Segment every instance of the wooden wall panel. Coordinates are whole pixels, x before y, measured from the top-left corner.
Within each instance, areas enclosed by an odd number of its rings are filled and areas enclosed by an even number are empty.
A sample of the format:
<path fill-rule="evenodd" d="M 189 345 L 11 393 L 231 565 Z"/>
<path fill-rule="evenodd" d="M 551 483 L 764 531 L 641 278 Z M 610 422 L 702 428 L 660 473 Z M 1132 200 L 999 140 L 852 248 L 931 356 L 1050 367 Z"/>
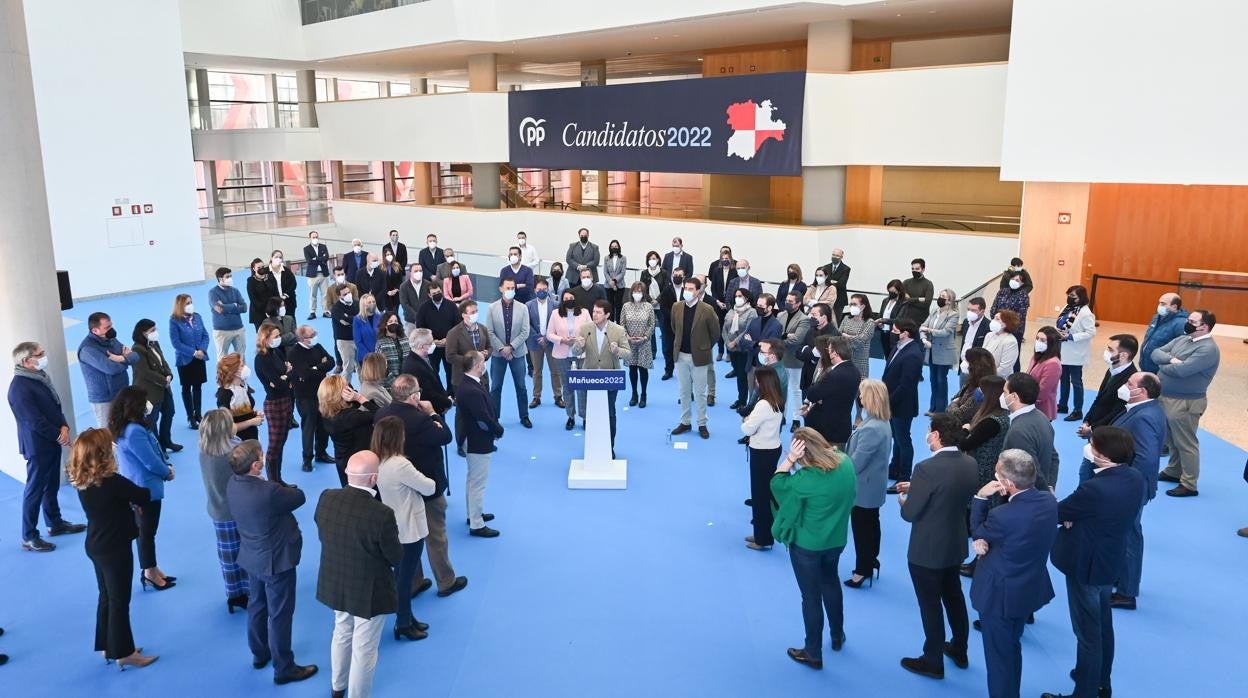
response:
<path fill-rule="evenodd" d="M 1066 289 L 1081 282 L 1084 259 L 1085 232 L 1088 224 L 1088 183 L 1075 183 L 1026 182 L 1023 193 L 1022 222 L 1019 244 L 1019 255 L 1033 279 L 1034 289 L 1031 296 L 1031 309 L 1028 327 L 1037 328 L 1042 324 L 1035 319 L 1055 317 L 1064 303 Z M 1071 223 L 1058 224 L 1058 213 L 1071 213 Z M 990 301 L 995 290 L 990 288 L 985 297 Z M 1010 260 L 1002 259 L 999 268 L 1004 269 Z"/>
<path fill-rule="evenodd" d="M 887 69 L 891 67 L 891 58 L 892 40 L 887 38 L 882 40 L 868 40 L 856 41 L 852 43 L 851 64 L 850 71 Z"/>
<path fill-rule="evenodd" d="M 1248 186 L 1212 186 L 1092 184 L 1088 215 L 1085 281 L 1089 284 L 1092 273 L 1141 279 L 1176 281 L 1179 268 L 1248 272 Z M 1101 282 L 1096 307 L 1098 318 L 1128 322 L 1147 322 L 1160 294 L 1175 287 L 1108 281 Z M 1223 308 L 1212 308 L 1221 324 L 1248 325 L 1248 293 L 1243 293 L 1239 302 Z"/>
<path fill-rule="evenodd" d="M 803 184 L 801 176 L 788 177 L 774 176 L 770 178 L 770 207 L 775 210 L 775 220 L 769 222 L 800 222 L 802 210 Z"/>
<path fill-rule="evenodd" d="M 798 71 L 806 71 L 806 49 L 805 42 L 789 42 L 776 44 L 734 47 L 705 52 L 703 56 L 703 77 L 718 77 L 741 74 Z"/>
<path fill-rule="evenodd" d="M 849 165 L 846 172 L 845 223 L 860 223 L 880 226 L 883 222 L 882 206 L 883 202 L 883 166 Z"/>

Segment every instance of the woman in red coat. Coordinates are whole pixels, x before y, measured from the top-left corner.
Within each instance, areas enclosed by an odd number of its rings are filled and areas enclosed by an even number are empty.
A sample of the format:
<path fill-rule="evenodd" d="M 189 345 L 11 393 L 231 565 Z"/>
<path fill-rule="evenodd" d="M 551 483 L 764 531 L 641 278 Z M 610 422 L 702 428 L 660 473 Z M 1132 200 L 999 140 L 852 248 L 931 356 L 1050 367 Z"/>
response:
<path fill-rule="evenodd" d="M 1061 338 L 1055 327 L 1045 325 L 1037 331 L 1034 342 L 1034 355 L 1028 372 L 1039 382 L 1039 394 L 1035 403 L 1036 409 L 1044 414 L 1051 422 L 1057 415 L 1057 395 L 1062 371 L 1061 360 Z"/>

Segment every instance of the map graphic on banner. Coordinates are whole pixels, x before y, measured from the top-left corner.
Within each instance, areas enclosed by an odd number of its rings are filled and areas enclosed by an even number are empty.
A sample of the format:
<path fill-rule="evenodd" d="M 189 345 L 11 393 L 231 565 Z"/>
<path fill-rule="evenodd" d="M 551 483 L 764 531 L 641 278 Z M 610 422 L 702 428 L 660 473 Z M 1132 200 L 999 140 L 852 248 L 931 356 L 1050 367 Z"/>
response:
<path fill-rule="evenodd" d="M 760 106 L 750 99 L 749 101 L 733 104 L 726 109 L 727 123 L 734 130 L 727 142 L 727 154 L 747 161 L 753 158 L 768 139 L 783 141 L 786 128 L 785 122 L 774 120 L 771 115 L 775 110 L 771 100 L 764 100 Z"/>

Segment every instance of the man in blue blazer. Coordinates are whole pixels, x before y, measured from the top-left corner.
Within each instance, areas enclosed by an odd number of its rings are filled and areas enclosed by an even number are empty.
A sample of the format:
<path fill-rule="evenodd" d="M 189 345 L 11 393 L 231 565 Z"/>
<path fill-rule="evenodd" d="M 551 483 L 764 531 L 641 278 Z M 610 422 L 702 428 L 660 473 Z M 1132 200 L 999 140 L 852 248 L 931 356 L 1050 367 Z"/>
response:
<path fill-rule="evenodd" d="M 504 430 L 497 419 L 490 393 L 482 382 L 485 369 L 484 356 L 479 351 L 469 351 L 464 355 L 463 376 L 456 393 L 457 422 L 463 427 L 467 466 L 466 496 L 469 519 L 470 535 L 488 538 L 497 537 L 500 532 L 484 524 L 494 518 L 493 514 L 484 513 L 484 496 L 493 452 L 497 450 L 495 440 L 503 436 Z"/>
<path fill-rule="evenodd" d="M 342 266 L 348 282 L 354 283 L 356 277 L 360 271 L 367 268 L 368 254 L 364 250 L 360 239 L 352 239 L 352 249 L 342 255 Z"/>
<path fill-rule="evenodd" d="M 675 236 L 672 240 L 672 250 L 664 254 L 662 258 L 661 268 L 666 271 L 670 279 L 675 269 L 684 270 L 684 277 L 688 278 L 694 276 L 694 264 L 692 255 L 684 251 L 682 238 Z"/>
<path fill-rule="evenodd" d="M 918 384 L 921 378 L 924 355 L 922 344 L 916 340 L 918 333 L 917 325 L 906 317 L 894 322 L 892 332 L 895 338 L 895 347 L 886 364 L 882 379 L 888 390 L 892 417 L 890 421 L 893 440 L 893 453 L 889 468 L 889 478 L 898 481 L 907 481 L 911 477 L 914 454 L 911 430 L 912 421 L 918 414 Z M 888 493 L 896 494 L 896 489 L 890 486 Z"/>
<path fill-rule="evenodd" d="M 1053 565 L 1065 575 L 1071 620 L 1077 643 L 1074 698 L 1088 698 L 1110 694 L 1114 644 L 1109 592 L 1122 571 L 1127 538 L 1146 496 L 1147 486 L 1144 476 L 1130 465 L 1135 456 L 1131 433 L 1119 427 L 1107 426 L 1094 431 L 1084 454 L 1094 465 L 1094 475 L 1058 504 L 1058 518 L 1062 523 L 1051 554 Z M 1041 698 L 1066 698 L 1046 691 Z"/>
<path fill-rule="evenodd" d="M 996 465 L 996 479 L 983 486 L 971 502 L 971 536 L 978 559 L 970 591 L 972 605 L 980 616 L 990 698 L 1019 698 L 1022 671 L 1021 637 L 1026 619 L 1055 597 L 1046 563 L 1057 533 L 1057 502 L 1050 492 L 1034 489 L 1037 471 L 1034 459 L 1024 450 L 1010 449 L 1002 452 Z M 989 498 L 999 494 L 1008 498 L 1008 503 L 989 509 Z"/>
<path fill-rule="evenodd" d="M 272 660 L 274 671 L 274 682 L 279 685 L 307 679 L 317 672 L 317 665 L 296 665 L 291 647 L 292 627 L 296 593 L 296 569 L 301 557 L 302 536 L 293 512 L 306 502 L 305 494 L 298 488 L 263 479 L 265 457 L 259 441 L 252 439 L 235 446 L 230 453 L 229 462 L 234 474 L 227 483 L 226 499 L 237 526 L 240 542 L 237 562 L 248 574 L 249 587 L 248 620 L 248 641 L 253 657 L 253 668 L 260 669 Z"/>
<path fill-rule="evenodd" d="M 554 346 L 546 337 L 549 319 L 558 308 L 558 302 L 550 296 L 548 281 L 543 277 L 535 280 L 535 297 L 525 303 L 528 309 L 530 334 L 527 340 L 530 369 L 533 381 L 532 399 L 529 406 L 531 410 L 541 404 L 543 371 L 548 369 L 556 406 L 563 407 L 563 401 L 561 381 L 556 371 L 556 360 L 553 355 Z"/>
<path fill-rule="evenodd" d="M 20 454 L 27 459 L 27 474 L 22 504 L 22 548 L 34 552 L 51 552 L 56 546 L 41 539 L 37 526 L 37 516 L 41 505 L 50 536 L 79 533 L 86 529 L 86 525 L 69 523 L 62 518 L 57 497 L 60 481 L 60 459 L 62 447 L 69 444 L 70 430 L 62 409 L 59 396 L 45 370 L 48 362 L 45 350 L 36 342 L 22 342 L 13 350 L 14 374 L 8 393 L 9 405 L 16 421 Z"/>
<path fill-rule="evenodd" d="M 1161 451 L 1167 436 L 1167 422 L 1164 411 L 1156 400 L 1161 390 L 1160 379 L 1153 373 L 1137 372 L 1130 377 L 1125 385 L 1118 388 L 1118 397 L 1126 400 L 1126 410 L 1115 419 L 1113 425 L 1129 431 L 1133 439 L 1136 454 L 1130 465 L 1143 475 L 1148 487 L 1144 504 L 1156 497 Z M 1128 532 L 1124 565 L 1116 586 L 1116 592 L 1111 595 L 1111 607 L 1135 610 L 1142 572 L 1143 539 L 1141 521 L 1143 508 L 1142 506 L 1133 526 Z"/>

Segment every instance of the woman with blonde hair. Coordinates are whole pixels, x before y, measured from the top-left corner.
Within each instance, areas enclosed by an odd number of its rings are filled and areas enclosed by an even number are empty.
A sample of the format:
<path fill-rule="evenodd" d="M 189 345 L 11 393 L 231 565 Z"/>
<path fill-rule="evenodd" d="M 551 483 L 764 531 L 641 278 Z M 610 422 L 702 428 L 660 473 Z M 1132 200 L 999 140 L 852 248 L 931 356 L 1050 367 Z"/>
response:
<path fill-rule="evenodd" d="M 360 394 L 382 407 L 391 403 L 392 398 L 385 385 L 388 365 L 387 359 L 380 352 L 374 352 L 364 356 L 360 370 Z"/>
<path fill-rule="evenodd" d="M 293 420 L 294 406 L 291 374 L 292 366 L 285 358 L 285 351 L 281 349 L 282 331 L 278 326 L 265 322 L 259 328 L 256 339 L 256 372 L 265 390 L 266 396 L 263 408 L 268 427 L 268 446 L 265 450 L 266 462 L 266 476 L 270 481 L 285 484 L 282 475 L 282 455 Z"/>
<path fill-rule="evenodd" d="M 115 660 L 123 671 L 126 666 L 146 667 L 158 658 L 142 655 L 134 643 L 129 616 L 134 560 L 131 543 L 138 535 L 134 509 L 150 504 L 150 491 L 119 474 L 113 446 L 113 436 L 109 429 L 93 429 L 82 432 L 72 444 L 67 469 L 69 480 L 77 490 L 88 524 L 85 550 L 95 569 L 99 596 L 96 621 L 95 650 L 101 652 L 107 662 Z"/>
<path fill-rule="evenodd" d="M 372 434 L 374 414 L 378 406 L 367 400 L 362 394 L 355 392 L 341 375 L 330 375 L 322 380 L 317 392 L 320 413 L 323 418 L 326 431 L 329 435 L 334 447 L 334 459 L 341 486 L 346 486 L 345 468 L 351 455 L 368 448 Z"/>
<path fill-rule="evenodd" d="M 377 338 L 380 319 L 374 294 L 364 293 L 359 300 L 359 312 L 352 322 L 353 332 L 353 339 L 356 350 L 356 357 L 363 357 L 376 351 Z"/>
<path fill-rule="evenodd" d="M 847 444 L 846 451 L 853 464 L 856 475 L 856 496 L 850 516 L 856 559 L 852 576 L 843 583 L 850 588 L 860 588 L 865 580 L 874 579 L 880 568 L 879 557 L 881 534 L 879 511 L 885 501 L 888 465 L 891 458 L 892 438 L 890 424 L 891 412 L 887 387 L 880 380 L 868 379 L 859 383 L 858 400 L 864 419 L 853 432 Z"/>
<path fill-rule="evenodd" d="M 822 669 L 822 633 L 825 608 L 828 614 L 832 651 L 839 651 L 845 641 L 842 596 L 837 565 L 847 540 L 848 522 L 855 495 L 855 476 L 853 463 L 846 455 L 833 447 L 814 429 L 803 427 L 795 431 L 788 455 L 780 462 L 771 481 L 771 490 L 778 504 L 773 527 L 773 536 L 788 546 L 792 565 L 802 598 L 802 612 L 805 629 L 805 643 L 802 649 L 788 648 L 788 656 L 795 661 L 815 669 Z"/>
<path fill-rule="evenodd" d="M 236 434 L 241 440 L 258 439 L 258 426 L 263 420 L 263 413 L 254 409 L 254 390 L 246 383 L 250 375 L 250 370 L 243 361 L 243 357 L 237 353 L 231 353 L 219 358 L 216 374 L 218 389 L 216 393 L 216 403 L 219 408 L 229 409 L 233 416 Z"/>
<path fill-rule="evenodd" d="M 370 447 L 380 461 L 377 483 L 378 492 L 383 500 L 394 512 L 404 554 L 396 571 L 397 589 L 410 590 L 420 564 L 424 541 L 429 534 L 423 497 L 434 495 L 436 483 L 424 475 L 405 456 L 405 425 L 398 416 L 388 416 L 378 421 L 373 431 Z M 399 595 L 394 632 L 395 639 L 421 640 L 427 636 L 428 625 L 415 619 L 411 609 L 411 593 Z"/>
<path fill-rule="evenodd" d="M 170 341 L 175 351 L 175 360 L 184 408 L 190 429 L 198 429 L 202 414 L 202 387 L 207 381 L 206 361 L 209 342 L 209 333 L 201 316 L 194 309 L 191 296 L 187 294 L 178 294 L 175 299 L 169 322 Z"/>
<path fill-rule="evenodd" d="M 218 555 L 227 594 L 227 611 L 232 614 L 235 608 L 247 609 L 249 589 L 247 573 L 236 563 L 241 540 L 225 494 L 227 485 L 233 474 L 229 461 L 229 455 L 234 446 L 242 442 L 234 433 L 233 417 L 229 409 L 219 408 L 210 411 L 202 420 L 199 435 L 199 459 L 207 503 L 208 513 L 213 522 L 217 544 Z"/>

